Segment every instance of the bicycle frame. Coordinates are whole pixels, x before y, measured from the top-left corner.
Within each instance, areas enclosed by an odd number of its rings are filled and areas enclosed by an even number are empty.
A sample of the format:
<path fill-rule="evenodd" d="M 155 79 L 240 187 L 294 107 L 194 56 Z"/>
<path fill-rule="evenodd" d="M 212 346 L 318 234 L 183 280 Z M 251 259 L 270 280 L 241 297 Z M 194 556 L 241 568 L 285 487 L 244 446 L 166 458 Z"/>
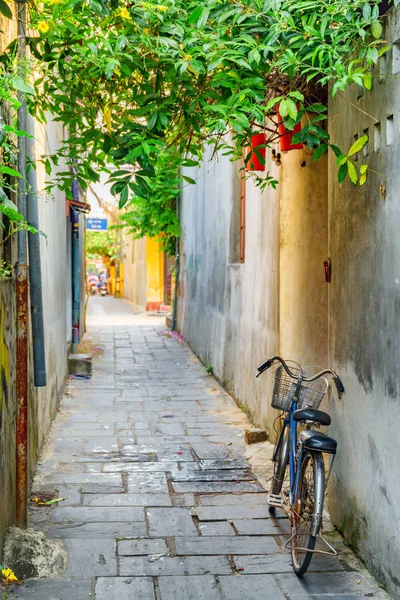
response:
<path fill-rule="evenodd" d="M 298 452 L 297 443 L 297 422 L 293 419 L 293 415 L 297 408 L 297 401 L 295 397 L 292 402 L 289 414 L 284 417 L 284 423 L 274 452 L 273 460 L 275 460 L 282 443 L 286 428 L 288 428 L 289 438 L 289 459 L 290 493 L 290 504 L 292 504 L 297 493 L 299 482 L 301 460 L 302 456 L 297 456 Z"/>

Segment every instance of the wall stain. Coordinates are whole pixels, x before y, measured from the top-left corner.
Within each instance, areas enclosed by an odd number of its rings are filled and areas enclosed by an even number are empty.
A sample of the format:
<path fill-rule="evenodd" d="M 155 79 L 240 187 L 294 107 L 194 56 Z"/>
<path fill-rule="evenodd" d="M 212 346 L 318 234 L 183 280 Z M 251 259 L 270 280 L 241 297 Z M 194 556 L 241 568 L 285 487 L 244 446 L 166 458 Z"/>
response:
<path fill-rule="evenodd" d="M 7 408 L 8 404 L 9 375 L 9 354 L 5 339 L 6 312 L 4 300 L 2 301 L 0 317 L 0 373 L 1 377 L 0 400 L 0 430 L 1 432 L 3 419 L 2 416 L 4 405 L 4 403 Z"/>

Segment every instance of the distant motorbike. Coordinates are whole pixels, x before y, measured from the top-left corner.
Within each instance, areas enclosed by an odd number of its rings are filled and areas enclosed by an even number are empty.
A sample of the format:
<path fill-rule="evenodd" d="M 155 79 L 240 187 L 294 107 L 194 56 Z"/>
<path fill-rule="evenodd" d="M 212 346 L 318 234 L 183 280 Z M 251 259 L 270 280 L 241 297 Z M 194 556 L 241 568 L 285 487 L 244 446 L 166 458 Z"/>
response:
<path fill-rule="evenodd" d="M 92 284 L 91 286 L 90 284 L 89 290 L 91 295 L 94 296 L 97 292 L 97 286 L 96 284 Z"/>
<path fill-rule="evenodd" d="M 102 283 L 99 288 L 99 292 L 101 296 L 106 296 L 107 294 L 107 288 L 106 283 Z"/>

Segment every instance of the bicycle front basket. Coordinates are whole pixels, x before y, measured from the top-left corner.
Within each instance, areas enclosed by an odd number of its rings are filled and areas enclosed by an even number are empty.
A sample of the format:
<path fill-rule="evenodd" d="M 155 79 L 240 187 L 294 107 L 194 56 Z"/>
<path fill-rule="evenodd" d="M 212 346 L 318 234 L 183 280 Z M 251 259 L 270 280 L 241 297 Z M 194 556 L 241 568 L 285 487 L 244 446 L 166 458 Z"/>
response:
<path fill-rule="evenodd" d="M 297 381 L 288 375 L 281 365 L 276 369 L 275 376 L 275 380 L 272 399 L 272 407 L 282 411 L 289 411 L 293 395 L 296 389 Z M 303 408 L 312 408 L 317 409 L 328 389 L 328 382 L 325 378 L 321 378 L 313 382 L 306 382 L 302 383 L 299 396 L 298 409 Z M 291 367 L 291 371 L 295 374 L 300 374 L 300 369 Z M 307 376 L 306 372 L 303 376 Z"/>
<path fill-rule="evenodd" d="M 296 387 L 297 382 L 289 376 L 283 367 L 280 366 L 276 369 L 274 386 L 272 398 L 272 407 L 281 411 L 289 411 L 292 397 Z M 295 375 L 300 374 L 300 369 L 290 366 L 291 370 Z"/>

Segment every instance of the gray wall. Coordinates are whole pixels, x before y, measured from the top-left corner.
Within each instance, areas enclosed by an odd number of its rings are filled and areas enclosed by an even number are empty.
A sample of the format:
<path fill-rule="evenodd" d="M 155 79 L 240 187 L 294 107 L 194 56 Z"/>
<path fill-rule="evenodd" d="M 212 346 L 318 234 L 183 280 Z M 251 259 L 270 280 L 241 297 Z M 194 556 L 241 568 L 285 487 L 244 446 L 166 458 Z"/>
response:
<path fill-rule="evenodd" d="M 342 401 L 335 401 L 332 406 L 333 417 L 332 434 L 337 437 L 340 450 L 336 463 L 330 509 L 335 521 L 372 569 L 379 575 L 396 597 L 400 599 L 400 482 L 398 476 L 400 464 L 400 440 L 397 419 L 400 415 L 399 395 L 400 391 L 400 205 L 399 200 L 400 178 L 400 81 L 393 67 L 393 51 L 375 67 L 373 92 L 361 95 L 356 87 L 329 104 L 330 126 L 333 142 L 342 148 L 348 149 L 356 135 L 361 136 L 367 129 L 370 136 L 367 158 L 361 151 L 357 165 L 367 162 L 371 170 L 365 187 L 357 188 L 347 181 L 340 186 L 337 182 L 337 172 L 333 158 L 329 168 L 330 182 L 330 254 L 332 259 L 333 277 L 330 289 L 330 361 L 345 380 L 346 394 Z M 400 12 L 390 11 L 385 37 L 390 43 L 400 40 Z M 377 125 L 380 129 L 380 149 L 374 148 L 374 138 L 377 134 Z M 386 185 L 386 198 L 382 197 L 380 187 Z M 393 121 L 386 119 L 393 114 Z"/>
<path fill-rule="evenodd" d="M 334 522 L 373 571 L 396 597 L 400 599 L 400 484 L 399 480 L 400 448 L 398 427 L 400 382 L 400 214 L 400 135 L 400 10 L 392 10 L 387 19 L 385 38 L 396 45 L 374 70 L 374 91 L 362 95 L 356 86 L 329 103 L 329 126 L 333 143 L 347 151 L 356 138 L 367 132 L 370 136 L 368 147 L 358 155 L 357 166 L 365 161 L 371 168 L 367 184 L 360 188 L 348 181 L 338 185 L 335 157 L 313 163 L 307 151 L 293 151 L 282 157 L 282 168 L 271 167 L 280 183 L 276 192 L 268 188 L 262 193 L 247 181 L 247 206 L 246 263 L 237 263 L 239 189 L 237 168 L 222 157 L 216 165 L 206 160 L 201 169 L 187 171 L 197 182 L 196 186 L 185 185 L 182 194 L 182 269 L 179 304 L 179 330 L 206 366 L 212 365 L 217 377 L 238 402 L 248 408 L 255 423 L 270 426 L 275 413 L 269 408 L 272 376 L 254 380 L 255 369 L 263 359 L 276 352 L 303 363 L 332 366 L 342 377 L 347 391 L 342 400 L 331 394 L 332 425 L 329 433 L 338 439 L 339 449 L 331 483 L 329 507 Z M 332 282 L 328 286 L 324 280 L 323 262 L 329 255 L 332 261 Z"/>
<path fill-rule="evenodd" d="M 235 262 L 238 257 L 238 227 L 240 192 L 238 166 L 221 157 L 215 164 L 206 160 L 201 168 L 188 170 L 188 174 L 197 181 L 196 186 L 187 185 L 183 187 L 181 205 L 182 237 L 181 243 L 182 267 L 179 306 L 179 326 L 182 334 L 206 366 L 212 365 L 215 374 L 230 393 L 249 410 L 256 425 L 271 425 L 276 415 L 270 404 L 273 376 L 264 376 L 255 380 L 256 367 L 269 356 L 282 351 L 289 358 L 312 364 L 325 364 L 327 351 L 327 287 L 324 280 L 322 263 L 327 254 L 327 218 L 326 167 L 315 168 L 304 151 L 294 151 L 287 157 L 286 166 L 280 169 L 270 162 L 268 168 L 282 182 L 276 191 L 268 186 L 263 192 L 250 180 L 246 181 L 246 246 L 244 263 Z M 311 235 L 303 235 L 308 228 Z"/>
<path fill-rule="evenodd" d="M 256 423 L 266 422 L 269 405 L 267 392 L 271 383 L 267 378 L 255 380 L 256 368 L 264 359 L 277 351 L 278 312 L 277 293 L 279 282 L 278 245 L 279 229 L 278 194 L 270 188 L 263 193 L 252 185 L 247 185 L 246 238 L 246 261 L 242 264 L 234 261 L 238 256 L 238 230 L 240 187 L 238 166 L 221 157 L 217 163 L 205 162 L 200 170 L 189 169 L 190 176 L 198 180 L 196 187 L 189 185 L 183 188 L 181 204 L 182 238 L 182 273 L 179 306 L 179 326 L 183 335 L 206 366 L 212 365 L 216 376 L 236 399 L 250 409 Z"/>

